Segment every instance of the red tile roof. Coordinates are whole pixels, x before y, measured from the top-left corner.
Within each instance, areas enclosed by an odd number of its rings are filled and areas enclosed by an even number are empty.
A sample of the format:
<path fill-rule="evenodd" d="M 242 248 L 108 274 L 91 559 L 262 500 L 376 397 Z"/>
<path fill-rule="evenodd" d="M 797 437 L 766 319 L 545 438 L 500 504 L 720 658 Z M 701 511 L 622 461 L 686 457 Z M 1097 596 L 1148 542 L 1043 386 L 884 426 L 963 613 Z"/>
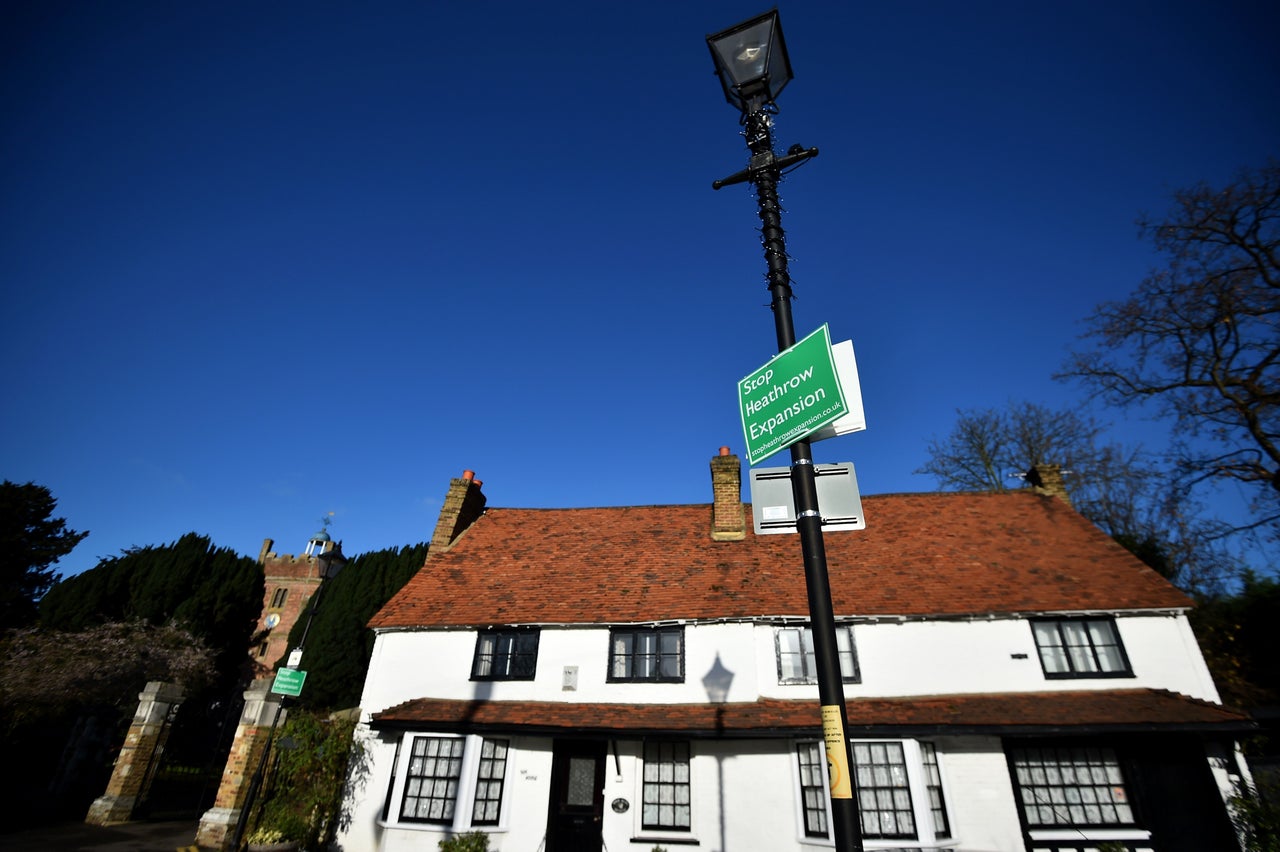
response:
<path fill-rule="evenodd" d="M 1127 689 L 1120 690 L 987 694 L 854 699 L 847 702 L 848 732 L 851 736 L 989 732 L 1039 734 L 1082 732 L 1184 730 L 1244 731 L 1253 728 L 1248 716 L 1223 706 L 1163 690 Z M 373 715 L 373 727 L 456 732 L 584 733 L 641 735 L 659 733 L 701 736 L 725 733 L 740 736 L 814 736 L 822 730 L 816 701 L 765 699 L 750 703 L 706 704 L 636 704 L 420 699 L 411 700 Z"/>
<path fill-rule="evenodd" d="M 715 542 L 710 536 L 712 506 L 704 504 L 574 509 L 490 509 L 447 551 L 433 552 L 426 565 L 370 622 L 377 628 L 535 623 L 610 623 L 789 615 L 804 617 L 808 612 L 799 536 L 749 534 L 741 541 Z M 1190 600 L 1058 499 L 1022 491 L 1005 493 L 936 493 L 868 496 L 862 501 L 868 528 L 824 535 L 835 615 L 961 616 L 1008 613 L 1177 608 L 1190 607 Z"/>

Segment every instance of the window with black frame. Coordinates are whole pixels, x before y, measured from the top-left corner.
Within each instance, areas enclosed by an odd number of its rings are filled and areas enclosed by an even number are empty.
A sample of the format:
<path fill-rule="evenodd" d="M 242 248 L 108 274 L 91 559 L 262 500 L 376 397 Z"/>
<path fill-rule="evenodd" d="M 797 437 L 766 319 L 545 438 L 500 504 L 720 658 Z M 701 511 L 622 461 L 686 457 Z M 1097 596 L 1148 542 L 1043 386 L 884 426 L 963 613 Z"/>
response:
<path fill-rule="evenodd" d="M 690 747 L 688 742 L 670 741 L 646 741 L 644 748 L 642 803 L 642 828 L 647 829 L 689 831 L 691 827 L 691 798 Z"/>
<path fill-rule="evenodd" d="M 869 839 L 916 838 L 917 831 L 903 744 L 899 742 L 854 742 L 853 747 L 854 769 L 863 836 Z"/>
<path fill-rule="evenodd" d="M 861 835 L 867 840 L 920 841 L 928 845 L 951 837 L 936 746 L 928 741 L 894 740 L 890 741 L 855 741 L 851 743 Z M 796 742 L 797 776 L 799 787 L 799 817 L 806 837 L 829 838 L 831 830 L 825 747 L 821 741 Z M 924 795 L 913 798 L 913 788 Z"/>
<path fill-rule="evenodd" d="M 477 778 L 472 819 L 472 825 L 498 825 L 505 778 L 509 741 L 504 739 L 485 739 L 482 743 L 477 772 Z"/>
<path fill-rule="evenodd" d="M 803 819 L 806 836 L 826 838 L 828 834 L 827 792 L 824 781 L 828 769 L 823 748 L 816 742 L 803 742 L 797 744 L 797 755 Z"/>
<path fill-rule="evenodd" d="M 944 800 L 941 775 L 935 745 L 930 742 L 921 741 L 919 744 L 925 773 L 926 790 L 928 794 L 931 813 L 933 820 L 935 837 L 941 839 L 951 838 L 951 833 Z"/>
<path fill-rule="evenodd" d="M 1020 802 L 1027 826 L 1036 828 L 1133 826 L 1135 822 L 1127 784 L 1115 750 L 1105 746 L 1040 746 L 1011 748 L 1009 754 Z"/>
<path fill-rule="evenodd" d="M 608 680 L 612 682 L 639 681 L 684 682 L 683 627 L 671 627 L 645 627 L 615 628 L 610 632 L 610 651 Z"/>
<path fill-rule="evenodd" d="M 538 629 L 522 628 L 518 629 L 498 629 L 482 631 L 478 634 L 471 676 L 472 680 L 532 680 L 535 676 L 539 637 Z"/>
<path fill-rule="evenodd" d="M 1123 677 L 1133 675 L 1114 619 L 1109 617 L 1073 617 L 1069 618 L 1037 619 L 1031 622 L 1035 642 L 1045 676 L 1051 679 L 1101 677 Z"/>
<path fill-rule="evenodd" d="M 401 820 L 448 824 L 453 822 L 461 770 L 464 745 L 464 739 L 421 736 L 413 738 L 400 814 Z"/>

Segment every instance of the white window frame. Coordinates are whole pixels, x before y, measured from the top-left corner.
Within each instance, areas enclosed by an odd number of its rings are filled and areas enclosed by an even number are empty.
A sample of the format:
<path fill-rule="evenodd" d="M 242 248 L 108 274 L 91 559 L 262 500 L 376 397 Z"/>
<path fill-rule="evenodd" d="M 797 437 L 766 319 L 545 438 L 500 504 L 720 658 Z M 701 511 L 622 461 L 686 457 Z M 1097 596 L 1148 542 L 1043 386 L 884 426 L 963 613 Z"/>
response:
<path fill-rule="evenodd" d="M 953 814 L 950 810 L 945 765 L 945 752 L 935 741 L 929 740 L 934 744 L 948 823 L 951 827 L 951 837 L 936 837 L 933 815 L 928 794 L 928 777 L 919 743 L 916 739 L 888 738 L 866 738 L 850 741 L 850 751 L 854 743 L 897 743 L 902 745 L 916 831 L 916 838 L 873 838 L 866 841 L 879 849 L 948 847 L 956 844 Z M 802 743 L 816 743 L 826 756 L 822 740 L 798 739 L 789 741 L 788 760 L 790 761 L 797 842 L 804 845 L 827 847 L 834 847 L 834 835 L 831 812 L 829 778 L 823 772 L 828 831 L 827 838 L 806 835 L 803 798 L 801 792 L 797 746 Z"/>
<path fill-rule="evenodd" d="M 519 751 L 517 738 L 513 736 L 498 736 L 464 735 L 416 730 L 406 732 L 401 735 L 394 767 L 394 780 L 388 779 L 391 783 L 390 806 L 385 819 L 378 821 L 383 827 L 414 831 L 458 833 L 477 830 L 492 834 L 504 833 L 509 830 L 510 808 Z M 440 823 L 402 819 L 401 814 L 414 740 L 421 737 L 464 740 L 461 769 L 452 822 Z M 499 801 L 499 818 L 496 824 L 472 825 L 482 748 L 485 739 L 507 741 L 507 752 L 501 799 Z"/>
<path fill-rule="evenodd" d="M 812 685 L 817 683 L 816 664 L 816 654 L 813 655 L 814 665 L 814 673 L 788 677 L 783 672 L 783 632 L 794 631 L 798 633 L 797 638 L 800 644 L 800 657 L 802 661 L 810 658 L 809 649 L 813 647 L 811 626 L 806 624 L 781 625 L 774 628 L 774 643 L 775 659 L 779 685 Z M 856 640 L 852 624 L 836 624 L 835 628 L 837 644 L 840 657 L 842 681 L 847 684 L 861 683 L 860 667 L 858 661 Z M 852 671 L 846 673 L 844 664 L 847 656 Z M 839 647 L 843 639 L 846 647 Z M 805 643 L 806 635 L 809 641 Z"/>

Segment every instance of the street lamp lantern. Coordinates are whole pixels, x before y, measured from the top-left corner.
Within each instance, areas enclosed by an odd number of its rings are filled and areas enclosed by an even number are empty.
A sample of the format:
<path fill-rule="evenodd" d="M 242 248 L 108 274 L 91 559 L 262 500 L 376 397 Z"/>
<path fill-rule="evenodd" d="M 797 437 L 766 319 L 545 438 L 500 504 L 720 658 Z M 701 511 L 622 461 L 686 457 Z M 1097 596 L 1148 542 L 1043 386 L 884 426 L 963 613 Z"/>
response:
<path fill-rule="evenodd" d="M 771 104 L 793 76 L 780 24 L 778 13 L 776 9 L 709 36 L 707 40 L 726 99 L 745 115 L 760 105 Z"/>
<path fill-rule="evenodd" d="M 325 580 L 334 578 L 348 562 L 341 550 L 341 544 L 337 543 L 327 550 L 317 555 L 317 560 L 321 569 L 321 579 Z"/>

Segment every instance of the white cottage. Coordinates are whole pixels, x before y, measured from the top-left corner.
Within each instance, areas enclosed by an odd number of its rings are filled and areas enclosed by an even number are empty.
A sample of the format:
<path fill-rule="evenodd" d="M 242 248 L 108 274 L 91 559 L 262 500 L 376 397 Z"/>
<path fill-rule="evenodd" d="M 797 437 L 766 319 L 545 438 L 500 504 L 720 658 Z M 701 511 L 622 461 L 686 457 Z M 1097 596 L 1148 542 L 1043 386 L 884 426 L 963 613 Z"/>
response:
<path fill-rule="evenodd" d="M 346 852 L 432 850 L 447 836 L 480 829 L 499 852 L 634 852 L 691 847 L 720 852 L 818 852 L 833 845 L 800 543 L 795 535 L 754 535 L 740 497 L 740 461 L 726 450 L 712 460 L 713 504 L 575 509 L 488 509 L 471 474 L 452 481 L 425 567 L 370 622 L 378 635 L 361 703 L 371 771 L 351 798 L 352 820 L 339 841 Z M 1108 840 L 1130 850 L 1207 852 L 1237 848 L 1224 803 L 1240 773 L 1233 738 L 1250 728 L 1247 717 L 1222 706 L 1186 617 L 1191 601 L 1085 520 L 1062 499 L 1027 490 L 1013 493 L 928 493 L 864 498 L 867 530 L 825 536 L 863 835 L 867 850 L 1095 850 Z"/>

